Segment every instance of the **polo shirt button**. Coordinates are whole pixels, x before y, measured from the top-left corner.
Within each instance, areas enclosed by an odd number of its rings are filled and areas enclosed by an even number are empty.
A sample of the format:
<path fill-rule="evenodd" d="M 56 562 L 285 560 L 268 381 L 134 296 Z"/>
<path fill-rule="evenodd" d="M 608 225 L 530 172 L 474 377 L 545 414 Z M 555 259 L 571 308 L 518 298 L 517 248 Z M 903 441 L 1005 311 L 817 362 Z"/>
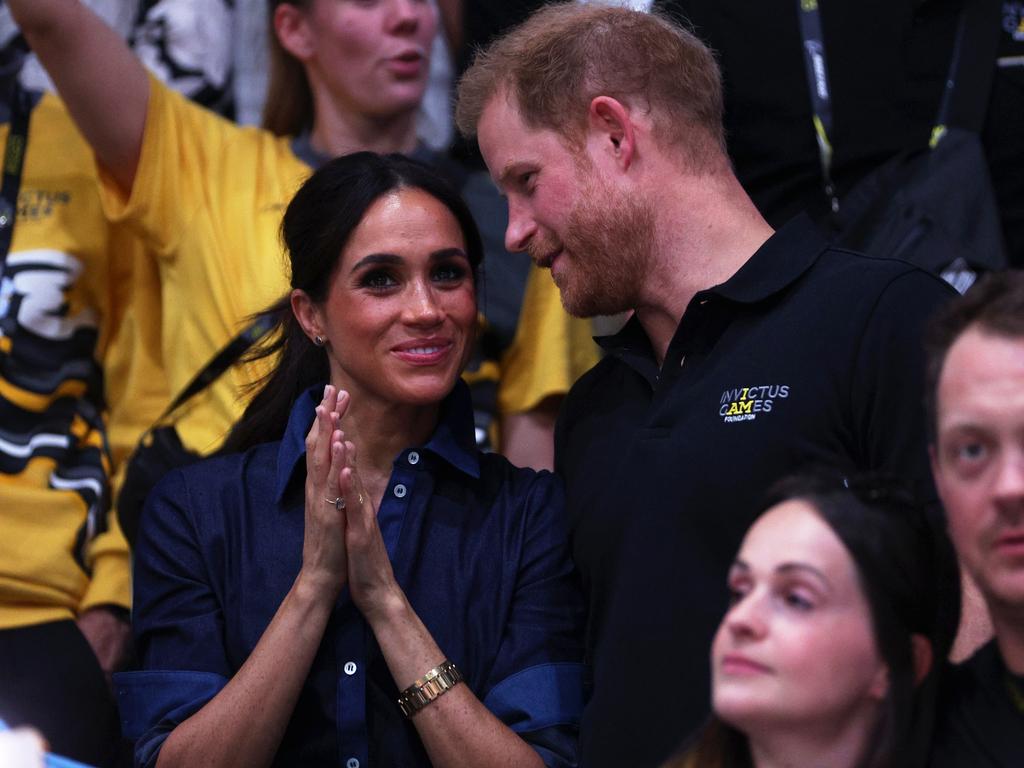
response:
<path fill-rule="evenodd" d="M 420 459 L 420 455 L 415 451 L 413 451 L 408 454 L 408 460 L 411 465 L 417 465 Z"/>
<path fill-rule="evenodd" d="M 345 674 L 351 676 L 355 674 L 357 670 L 357 666 L 354 662 L 350 661 L 345 663 L 344 667 L 343 667 Z"/>
<path fill-rule="evenodd" d="M 397 484 L 394 489 L 393 492 L 395 496 L 400 499 L 405 497 L 407 493 L 407 487 L 403 484 Z"/>
<path fill-rule="evenodd" d="M 359 760 L 353 757 L 346 760 L 346 768 L 359 768 L 360 764 Z"/>

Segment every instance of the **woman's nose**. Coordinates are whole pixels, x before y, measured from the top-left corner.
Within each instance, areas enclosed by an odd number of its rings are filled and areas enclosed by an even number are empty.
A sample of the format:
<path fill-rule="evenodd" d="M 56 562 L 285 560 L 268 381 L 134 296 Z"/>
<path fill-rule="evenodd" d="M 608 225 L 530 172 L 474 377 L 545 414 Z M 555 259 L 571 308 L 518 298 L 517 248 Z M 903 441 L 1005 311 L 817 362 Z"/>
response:
<path fill-rule="evenodd" d="M 767 630 L 767 623 L 764 613 L 764 597 L 756 590 L 752 590 L 735 602 L 727 613 L 724 619 L 726 626 L 735 637 L 745 637 L 756 638 L 763 637 Z"/>
<path fill-rule="evenodd" d="M 408 322 L 423 325 L 430 325 L 438 323 L 443 319 L 444 313 L 433 286 L 417 284 L 413 289 L 408 303 L 406 307 L 405 315 Z"/>

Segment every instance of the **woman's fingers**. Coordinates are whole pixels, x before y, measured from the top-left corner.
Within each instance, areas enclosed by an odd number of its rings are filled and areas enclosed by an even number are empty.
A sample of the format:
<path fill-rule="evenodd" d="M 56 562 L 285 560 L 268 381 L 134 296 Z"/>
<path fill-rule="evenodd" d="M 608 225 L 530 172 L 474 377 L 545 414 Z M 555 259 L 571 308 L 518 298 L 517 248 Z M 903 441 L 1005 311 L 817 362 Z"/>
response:
<path fill-rule="evenodd" d="M 321 485 L 327 479 L 324 475 L 330 467 L 331 439 L 337 426 L 336 406 L 337 400 L 337 391 L 332 385 L 326 385 L 321 402 L 315 410 L 314 422 L 306 438 L 307 466 L 307 473 L 316 485 Z"/>
<path fill-rule="evenodd" d="M 336 507 L 341 504 L 341 510 L 346 508 L 349 495 L 341 483 L 341 473 L 347 464 L 346 444 L 344 440 L 344 433 L 338 429 L 334 429 L 331 434 L 330 450 L 331 460 L 324 491 L 325 495 L 324 499 L 325 503 L 334 503 Z M 339 499 L 345 500 L 339 503 Z"/>
<path fill-rule="evenodd" d="M 333 406 L 333 410 L 338 413 L 339 419 L 343 417 L 347 411 L 351 399 L 349 393 L 344 390 L 336 390 L 335 395 L 335 400 Z"/>

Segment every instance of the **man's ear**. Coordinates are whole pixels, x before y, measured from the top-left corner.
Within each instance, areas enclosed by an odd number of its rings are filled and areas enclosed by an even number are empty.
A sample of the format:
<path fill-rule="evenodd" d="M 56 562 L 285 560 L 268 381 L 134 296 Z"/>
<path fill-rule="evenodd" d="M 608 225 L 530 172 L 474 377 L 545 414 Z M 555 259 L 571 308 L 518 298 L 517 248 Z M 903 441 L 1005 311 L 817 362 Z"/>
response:
<path fill-rule="evenodd" d="M 305 291 L 298 289 L 292 289 L 290 296 L 290 302 L 293 313 L 306 335 L 318 346 L 322 346 L 325 340 L 320 309 L 312 300 Z M 321 340 L 317 344 L 317 339 Z"/>
<path fill-rule="evenodd" d="M 284 50 L 303 63 L 312 57 L 313 47 L 309 24 L 305 11 L 288 2 L 278 3 L 274 10 L 272 20 L 274 33 Z"/>
<path fill-rule="evenodd" d="M 596 139 L 596 146 L 591 146 L 599 152 L 608 152 L 625 171 L 631 165 L 636 155 L 636 130 L 629 109 L 617 99 L 607 96 L 597 96 L 591 100 L 588 111 L 588 132 L 592 141 Z"/>

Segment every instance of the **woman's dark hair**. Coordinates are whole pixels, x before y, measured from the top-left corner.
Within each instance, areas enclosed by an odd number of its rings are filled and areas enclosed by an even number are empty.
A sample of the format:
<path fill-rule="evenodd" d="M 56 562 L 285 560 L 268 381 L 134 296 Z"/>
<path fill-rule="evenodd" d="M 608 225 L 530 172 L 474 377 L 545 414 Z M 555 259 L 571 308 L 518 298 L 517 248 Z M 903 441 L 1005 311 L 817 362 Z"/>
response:
<path fill-rule="evenodd" d="M 284 0 L 270 0 L 269 9 L 268 41 L 270 54 L 268 82 L 262 117 L 262 127 L 279 136 L 293 136 L 312 129 L 315 108 L 311 88 L 303 64 L 286 50 L 279 41 L 273 25 L 273 14 L 277 6 L 283 4 Z M 312 0 L 287 0 L 289 4 L 301 9 L 307 9 Z"/>
<path fill-rule="evenodd" d="M 465 241 L 466 252 L 475 280 L 483 258 L 482 241 L 471 214 L 459 194 L 442 177 L 420 163 L 398 154 L 380 155 L 369 152 L 359 152 L 334 159 L 321 167 L 303 184 L 288 206 L 282 222 L 282 237 L 290 260 L 291 288 L 303 290 L 314 303 L 323 303 L 343 250 L 353 232 L 375 201 L 393 191 L 412 188 L 422 190 L 442 203 L 455 216 Z M 258 391 L 223 445 L 222 452 L 240 452 L 258 443 L 279 439 L 284 433 L 293 403 L 309 387 L 329 381 L 329 367 L 325 348 L 316 346 L 305 334 L 292 312 L 288 295 L 267 310 L 278 315 L 280 329 L 246 358 L 247 363 L 280 355 L 273 370 L 254 385 Z"/>
<path fill-rule="evenodd" d="M 835 533 L 853 559 L 871 613 L 874 637 L 880 654 L 889 670 L 889 686 L 878 727 L 868 742 L 868 752 L 859 764 L 860 768 L 916 768 L 925 764 L 931 737 L 939 672 L 955 638 L 960 616 L 960 579 L 956 556 L 938 511 L 927 512 L 902 485 L 888 477 L 874 475 L 849 478 L 821 470 L 785 479 L 770 489 L 761 508 L 762 513 L 785 501 L 801 500 L 811 505 Z M 753 765 L 743 733 L 714 717 L 693 748 L 677 764 L 681 766 L 734 768 Z M 916 685 L 911 635 L 922 635 L 932 646 L 932 666 L 923 680 Z"/>

